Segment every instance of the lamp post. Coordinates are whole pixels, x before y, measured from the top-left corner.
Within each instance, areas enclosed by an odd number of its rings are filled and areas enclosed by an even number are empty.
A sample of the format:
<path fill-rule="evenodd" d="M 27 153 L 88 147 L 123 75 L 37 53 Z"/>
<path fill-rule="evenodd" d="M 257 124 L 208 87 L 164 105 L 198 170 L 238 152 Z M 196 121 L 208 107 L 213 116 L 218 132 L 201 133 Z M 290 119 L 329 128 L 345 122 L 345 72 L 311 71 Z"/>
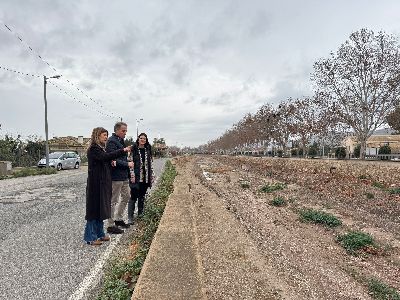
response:
<path fill-rule="evenodd" d="M 46 141 L 45 145 L 46 155 L 46 168 L 50 167 L 49 166 L 49 152 L 48 133 L 48 129 L 47 110 L 47 105 L 46 90 L 47 80 L 53 78 L 57 79 L 61 77 L 61 75 L 57 75 L 49 77 L 46 77 L 44 74 L 44 94 L 45 112 L 45 131 Z"/>
<path fill-rule="evenodd" d="M 136 119 L 136 129 L 137 135 L 136 135 L 138 138 L 138 126 L 141 120 L 142 122 L 143 120 L 143 118 L 139 118 L 141 119 Z"/>

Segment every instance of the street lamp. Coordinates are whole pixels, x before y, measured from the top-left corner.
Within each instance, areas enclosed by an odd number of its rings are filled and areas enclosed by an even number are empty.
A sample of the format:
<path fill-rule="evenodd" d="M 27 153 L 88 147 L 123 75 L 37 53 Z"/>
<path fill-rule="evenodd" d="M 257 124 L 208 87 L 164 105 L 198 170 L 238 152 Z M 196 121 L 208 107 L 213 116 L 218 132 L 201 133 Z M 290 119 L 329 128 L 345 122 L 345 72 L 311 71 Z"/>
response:
<path fill-rule="evenodd" d="M 47 105 L 46 90 L 47 80 L 50 79 L 54 78 L 57 79 L 61 77 L 61 75 L 57 75 L 49 77 L 46 77 L 44 74 L 44 94 L 45 112 L 45 128 L 46 142 L 45 146 L 46 154 L 46 168 L 50 167 L 49 166 L 49 152 L 48 133 L 48 129 L 47 112 Z"/>
<path fill-rule="evenodd" d="M 136 119 L 136 129 L 137 135 L 136 135 L 138 138 L 138 126 L 141 120 L 142 122 L 143 120 L 143 118 L 139 118 L 141 119 Z"/>

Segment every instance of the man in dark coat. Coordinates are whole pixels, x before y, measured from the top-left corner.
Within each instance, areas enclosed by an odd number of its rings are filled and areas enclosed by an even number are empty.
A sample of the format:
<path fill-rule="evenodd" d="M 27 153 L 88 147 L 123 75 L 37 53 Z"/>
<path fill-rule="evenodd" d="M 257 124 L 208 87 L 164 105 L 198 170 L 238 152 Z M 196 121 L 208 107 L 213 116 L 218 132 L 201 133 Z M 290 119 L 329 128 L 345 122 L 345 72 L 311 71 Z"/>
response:
<path fill-rule="evenodd" d="M 112 187 L 111 210 L 111 216 L 108 220 L 107 232 L 117 234 L 124 232 L 118 226 L 125 228 L 130 227 L 122 219 L 124 210 L 130 198 L 130 189 L 129 184 L 130 168 L 133 168 L 133 162 L 128 162 L 127 155 L 117 158 L 115 165 L 111 168 Z M 106 148 L 106 152 L 112 152 L 125 147 L 124 139 L 127 132 L 127 124 L 123 122 L 117 122 L 114 127 L 114 132 L 111 137 L 109 137 Z"/>

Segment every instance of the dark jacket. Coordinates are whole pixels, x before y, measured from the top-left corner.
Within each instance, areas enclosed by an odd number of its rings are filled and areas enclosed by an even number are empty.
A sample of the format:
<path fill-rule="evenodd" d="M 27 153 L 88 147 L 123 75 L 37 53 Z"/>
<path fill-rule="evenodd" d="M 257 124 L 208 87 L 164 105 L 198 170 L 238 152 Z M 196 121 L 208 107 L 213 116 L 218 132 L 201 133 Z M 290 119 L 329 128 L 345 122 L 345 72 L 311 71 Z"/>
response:
<path fill-rule="evenodd" d="M 127 154 L 124 154 L 126 155 L 120 157 L 120 158 L 116 159 L 116 167 L 112 167 L 111 171 L 111 175 L 112 181 L 123 181 L 128 180 L 129 176 L 129 170 L 127 158 Z M 108 139 L 106 147 L 106 152 L 110 153 L 117 150 L 122 149 L 125 147 L 124 142 L 125 141 L 113 133 Z"/>
<path fill-rule="evenodd" d="M 142 167 L 142 163 L 140 159 L 139 149 L 137 145 L 135 143 L 132 148 L 132 154 L 134 163 L 135 183 L 138 183 L 140 179 L 140 168 Z M 149 187 L 153 186 L 151 181 L 153 174 L 152 166 L 152 162 L 153 158 L 152 157 L 151 149 L 150 147 L 146 147 L 147 157 L 148 157 L 147 166 L 148 171 L 146 175 L 146 181 L 149 185 Z"/>
<path fill-rule="evenodd" d="M 112 184 L 110 171 L 111 171 L 111 161 L 126 154 L 122 149 L 107 154 L 99 145 L 92 144 L 89 149 L 87 154 L 88 160 L 88 174 L 86 190 L 86 213 L 85 220 L 104 220 L 111 217 L 111 206 Z"/>

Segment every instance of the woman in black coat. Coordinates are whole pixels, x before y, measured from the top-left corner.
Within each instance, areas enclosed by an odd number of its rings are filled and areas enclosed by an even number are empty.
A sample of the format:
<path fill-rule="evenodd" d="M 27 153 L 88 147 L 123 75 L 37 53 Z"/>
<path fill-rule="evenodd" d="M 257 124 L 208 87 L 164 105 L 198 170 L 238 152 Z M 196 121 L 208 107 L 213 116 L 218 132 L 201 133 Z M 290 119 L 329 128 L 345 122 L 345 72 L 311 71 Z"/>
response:
<path fill-rule="evenodd" d="M 105 146 L 108 136 L 108 131 L 101 127 L 93 128 L 91 139 L 91 144 L 87 152 L 88 162 L 88 174 L 86 192 L 86 214 L 85 218 L 87 221 L 84 236 L 84 240 L 91 245 L 101 245 L 102 241 L 106 241 L 110 240 L 110 237 L 105 235 L 103 225 L 103 220 L 110 218 L 111 214 L 111 206 L 112 184 L 110 171 L 111 165 L 111 160 L 115 159 L 118 157 L 125 155 L 125 152 L 130 151 L 132 147 L 128 147 L 109 153 L 105 152 Z"/>
<path fill-rule="evenodd" d="M 128 203 L 128 224 L 133 224 L 133 218 L 136 202 L 138 202 L 138 216 L 142 215 L 144 207 L 145 196 L 148 188 L 151 188 L 153 181 L 152 157 L 151 146 L 148 141 L 147 135 L 145 133 L 141 133 L 138 137 L 135 144 L 133 145 L 131 154 L 134 162 L 134 176 L 131 175 L 130 188 L 131 186 L 131 198 Z"/>

